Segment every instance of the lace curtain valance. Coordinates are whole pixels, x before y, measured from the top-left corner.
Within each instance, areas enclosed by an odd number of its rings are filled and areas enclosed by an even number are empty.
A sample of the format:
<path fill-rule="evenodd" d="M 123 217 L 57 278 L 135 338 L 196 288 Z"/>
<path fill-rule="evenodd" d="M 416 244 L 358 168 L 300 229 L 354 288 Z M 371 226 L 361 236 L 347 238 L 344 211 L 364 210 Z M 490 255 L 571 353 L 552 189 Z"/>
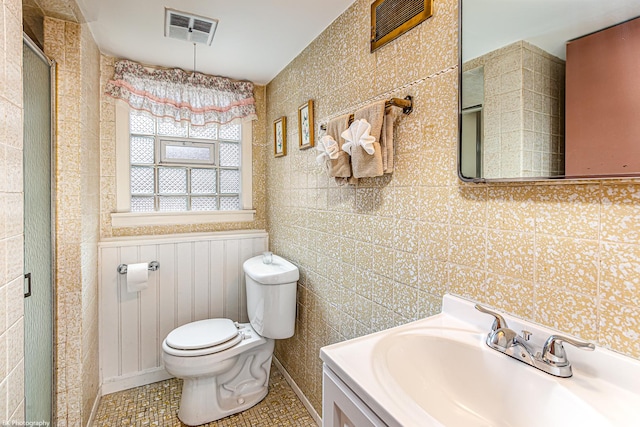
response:
<path fill-rule="evenodd" d="M 116 61 L 114 77 L 106 86 L 106 94 L 114 98 L 125 100 L 134 110 L 145 111 L 156 117 L 190 122 L 194 127 L 213 123 L 225 124 L 235 119 L 256 119 L 255 102 L 253 95 L 253 83 L 244 81 L 235 81 L 227 78 L 196 73 L 190 73 L 180 69 L 157 69 L 149 70 L 140 64 L 127 60 Z"/>

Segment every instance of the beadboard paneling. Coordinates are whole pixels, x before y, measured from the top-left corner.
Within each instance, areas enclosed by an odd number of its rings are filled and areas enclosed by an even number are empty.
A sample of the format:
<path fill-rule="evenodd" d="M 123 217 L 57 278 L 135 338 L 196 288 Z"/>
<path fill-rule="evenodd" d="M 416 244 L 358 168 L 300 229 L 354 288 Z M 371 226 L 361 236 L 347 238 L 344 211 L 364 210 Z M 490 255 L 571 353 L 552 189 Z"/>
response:
<path fill-rule="evenodd" d="M 189 322 L 210 318 L 223 317 L 242 322 L 247 321 L 244 273 L 241 266 L 245 260 L 268 249 L 268 234 L 263 231 L 246 231 L 167 236 L 107 239 L 99 244 L 100 294 L 100 371 L 104 394 L 160 380 L 168 377 L 161 365 L 161 343 L 171 330 Z M 157 261 L 161 264 L 157 271 L 149 273 L 148 288 L 138 292 L 127 292 L 126 276 L 117 272 L 117 265 Z"/>

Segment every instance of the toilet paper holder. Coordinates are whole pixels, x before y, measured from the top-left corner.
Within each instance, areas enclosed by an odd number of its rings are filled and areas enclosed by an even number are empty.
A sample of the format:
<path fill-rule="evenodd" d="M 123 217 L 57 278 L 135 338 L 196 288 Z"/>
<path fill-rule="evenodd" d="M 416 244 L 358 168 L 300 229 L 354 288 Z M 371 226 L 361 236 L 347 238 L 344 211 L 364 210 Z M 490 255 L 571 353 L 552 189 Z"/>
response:
<path fill-rule="evenodd" d="M 120 264 L 117 268 L 118 273 L 122 274 L 126 274 L 128 270 L 128 265 L 126 264 Z M 159 262 L 155 261 L 153 261 L 149 263 L 148 270 L 151 271 L 155 271 L 159 269 Z"/>

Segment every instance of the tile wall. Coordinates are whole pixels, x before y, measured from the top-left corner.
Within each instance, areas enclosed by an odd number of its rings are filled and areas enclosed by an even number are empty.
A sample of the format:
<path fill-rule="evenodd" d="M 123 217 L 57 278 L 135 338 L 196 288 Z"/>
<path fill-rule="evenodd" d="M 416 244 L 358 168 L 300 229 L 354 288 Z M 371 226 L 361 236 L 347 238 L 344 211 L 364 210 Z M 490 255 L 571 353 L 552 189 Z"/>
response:
<path fill-rule="evenodd" d="M 100 161 L 99 110 L 100 106 L 99 77 L 100 54 L 87 25 L 46 17 L 44 24 L 44 41 L 45 53 L 57 62 L 57 86 L 56 195 L 56 254 L 57 258 L 56 307 L 56 420 L 59 426 L 86 425 L 98 394 L 97 244 L 99 237 L 99 169 Z"/>
<path fill-rule="evenodd" d="M 80 175 L 81 185 L 80 197 L 81 215 L 81 238 L 82 304 L 75 310 L 81 310 L 82 316 L 81 354 L 82 364 L 81 393 L 82 391 L 81 413 L 83 425 L 86 425 L 98 395 L 99 387 L 98 344 L 98 255 L 97 244 L 99 240 L 100 221 L 100 132 L 100 53 L 86 24 L 80 26 L 81 95 L 80 99 L 81 113 L 80 126 L 81 164 Z"/>
<path fill-rule="evenodd" d="M 565 65 L 564 61 L 525 41 L 519 41 L 468 61 L 462 66 L 465 72 L 482 66 L 484 71 L 484 100 L 482 113 L 485 122 L 483 141 L 483 177 L 490 178 L 547 176 L 560 174 L 564 169 L 564 152 L 563 123 L 560 119 L 564 110 L 564 85 Z"/>
<path fill-rule="evenodd" d="M 22 172 L 23 120 L 22 65 L 22 17 L 21 2 L 16 0 L 6 0 L 0 6 L 0 21 L 4 30 L 0 35 L 0 313 L 0 423 L 24 421 L 24 343 L 23 278 L 23 189 Z"/>
<path fill-rule="evenodd" d="M 271 249 L 301 266 L 297 326 L 295 337 L 277 342 L 276 354 L 317 410 L 321 412 L 321 362 L 318 356 L 320 347 L 440 312 L 442 295 L 447 292 L 481 302 L 520 317 L 576 335 L 635 358 L 640 358 L 640 186 L 637 182 L 599 181 L 559 185 L 528 184 L 510 185 L 465 185 L 456 176 L 458 77 L 458 1 L 450 0 L 435 1 L 433 18 L 372 54 L 369 50 L 369 17 L 371 0 L 358 0 L 267 85 L 267 215 Z M 361 180 L 358 186 L 337 187 L 315 163 L 316 152 L 297 148 L 297 107 L 309 99 L 315 99 L 317 122 L 354 109 L 371 98 L 414 95 L 415 111 L 399 121 L 396 143 L 396 170 L 392 176 Z M 272 121 L 284 115 L 289 118 L 287 157 L 272 157 Z"/>
<path fill-rule="evenodd" d="M 253 208 L 256 212 L 253 222 L 221 223 L 190 225 L 157 226 L 112 228 L 110 214 L 116 211 L 116 156 L 115 123 L 115 100 L 108 96 L 104 95 L 104 88 L 109 79 L 113 79 L 115 58 L 103 55 L 100 62 L 101 72 L 101 97 L 100 130 L 101 140 L 100 151 L 101 163 L 100 167 L 101 181 L 101 218 L 100 225 L 102 238 L 121 236 L 151 235 L 196 232 L 223 231 L 249 229 L 266 229 L 266 171 L 265 158 L 267 151 L 265 122 L 265 86 L 255 86 L 254 91 L 258 120 L 253 122 L 252 132 L 253 180 Z"/>
<path fill-rule="evenodd" d="M 522 41 L 523 75 L 523 114 L 524 120 L 523 143 L 523 177 L 558 175 L 564 173 L 564 133 L 565 65 L 565 61 L 529 43 Z"/>

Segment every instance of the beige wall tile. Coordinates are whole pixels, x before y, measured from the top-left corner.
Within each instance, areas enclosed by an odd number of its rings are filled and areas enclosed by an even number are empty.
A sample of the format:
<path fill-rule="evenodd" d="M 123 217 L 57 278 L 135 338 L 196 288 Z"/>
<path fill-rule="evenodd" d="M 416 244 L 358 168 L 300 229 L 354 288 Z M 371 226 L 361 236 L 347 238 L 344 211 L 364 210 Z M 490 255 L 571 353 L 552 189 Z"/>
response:
<path fill-rule="evenodd" d="M 424 221 L 439 223 L 450 223 L 450 204 L 452 197 L 450 196 L 452 191 L 451 187 L 436 187 L 429 186 L 420 188 L 420 199 L 421 203 L 420 218 Z"/>
<path fill-rule="evenodd" d="M 96 89 L 99 83 L 99 52 L 86 25 L 49 18 L 45 18 L 45 52 L 58 62 L 58 140 L 56 145 L 57 167 L 57 238 L 59 243 L 57 257 L 57 293 L 63 296 L 58 299 L 56 335 L 58 379 L 64 381 L 65 387 L 58 386 L 57 407 L 58 421 L 70 424 L 86 424 L 98 392 L 98 382 L 91 380 L 83 383 L 83 378 L 97 378 L 97 328 L 90 326 L 97 324 L 97 311 L 93 309 L 97 290 L 97 242 L 99 237 L 100 143 L 98 113 L 100 106 L 100 97 Z"/>
<path fill-rule="evenodd" d="M 505 231 L 489 230 L 487 236 L 487 251 L 486 255 L 487 265 L 487 271 L 495 274 L 517 278 L 531 282 L 533 279 L 534 265 L 534 238 L 533 234 Z"/>
<path fill-rule="evenodd" d="M 532 282 L 505 276 L 499 276 L 494 274 L 488 273 L 486 279 L 485 294 L 482 300 L 486 301 L 491 305 L 501 310 L 526 319 L 532 319 L 533 315 L 533 304 L 534 288 Z"/>
<path fill-rule="evenodd" d="M 640 246 L 636 245 L 607 243 L 602 243 L 601 250 L 600 295 L 602 299 L 607 301 L 625 305 L 640 307 Z"/>
<path fill-rule="evenodd" d="M 408 285 L 414 288 L 418 286 L 418 278 L 419 256 L 411 253 L 396 251 L 394 259 L 394 279 L 396 282 Z"/>
<path fill-rule="evenodd" d="M 388 309 L 393 309 L 393 284 L 394 282 L 392 278 L 380 277 L 375 277 L 376 281 L 374 286 L 372 288 L 372 293 L 371 297 L 374 303 L 378 304 Z"/>
<path fill-rule="evenodd" d="M 559 288 L 552 286 L 541 285 L 536 287 L 535 292 L 535 320 L 558 330 L 565 331 L 572 335 L 578 336 L 586 340 L 597 340 L 597 321 L 596 298 L 595 296 L 572 292 L 564 288 Z"/>
<path fill-rule="evenodd" d="M 489 186 L 487 196 L 487 226 L 490 228 L 526 232 L 533 232 L 535 228 L 535 217 L 533 197 L 535 193 L 534 189 L 530 187 L 524 187 L 510 186 L 506 187 L 498 186 Z"/>
<path fill-rule="evenodd" d="M 446 293 L 447 289 L 448 279 L 447 275 L 448 271 L 448 267 L 447 263 L 423 257 L 421 257 L 419 263 L 418 276 L 419 274 L 418 287 L 422 290 L 428 292 L 433 295 L 442 297 Z"/>
<path fill-rule="evenodd" d="M 585 185 L 559 186 L 542 186 L 536 187 L 537 193 L 535 198 L 536 226 L 536 231 L 540 233 L 562 236 L 567 236 L 588 239 L 595 239 L 599 238 L 600 200 L 601 190 L 599 185 L 593 184 Z"/>
<path fill-rule="evenodd" d="M 423 169 L 425 178 L 429 185 L 440 186 L 452 185 L 457 182 L 456 167 L 456 151 L 452 149 L 445 151 L 428 151 L 422 154 Z"/>
<path fill-rule="evenodd" d="M 395 229 L 393 245 L 394 249 L 406 252 L 415 253 L 419 251 L 420 240 L 422 232 L 423 223 L 416 221 L 412 221 L 401 219 L 395 223 Z"/>
<path fill-rule="evenodd" d="M 394 311 L 405 319 L 402 323 L 407 323 L 405 322 L 415 320 L 418 318 L 419 302 L 419 292 L 412 286 L 401 283 L 395 283 L 393 289 L 393 297 Z"/>
<path fill-rule="evenodd" d="M 8 338 L 8 333 L 4 332 L 0 337 L 0 356 L 2 356 L 0 359 L 0 377 L 5 378 L 7 377 L 8 371 L 7 355 L 8 343 L 7 344 Z M 5 325 L 3 325 L 3 330 L 5 329 Z M 4 414 L 1 411 L 0 414 Z"/>
<path fill-rule="evenodd" d="M 448 270 L 449 280 L 448 290 L 452 293 L 462 297 L 477 301 L 481 301 L 485 300 L 486 277 L 487 273 L 483 270 L 479 270 L 459 265 L 451 265 Z"/>
<path fill-rule="evenodd" d="M 602 192 L 602 218 L 601 231 L 603 240 L 618 242 L 635 243 L 640 242 L 640 185 L 636 184 L 612 185 L 604 184 Z"/>
<path fill-rule="evenodd" d="M 599 245 L 597 241 L 583 240 L 544 235 L 536 235 L 536 282 L 562 290 L 582 293 L 593 297 L 597 295 L 599 267 Z"/>
<path fill-rule="evenodd" d="M 452 199 L 449 204 L 451 206 L 450 219 L 451 224 L 469 226 L 481 227 L 485 226 L 487 220 L 486 209 L 486 203 L 487 189 L 484 187 L 476 187 L 463 186 L 455 188 L 451 194 Z"/>
<path fill-rule="evenodd" d="M 449 260 L 455 264 L 459 264 L 475 268 L 484 270 L 486 263 L 486 254 L 487 242 L 486 229 L 482 228 L 465 227 L 461 226 L 452 226 L 449 237 L 450 241 Z"/>
<path fill-rule="evenodd" d="M 421 203 L 420 198 L 420 189 L 417 187 L 398 187 L 395 190 L 394 206 L 395 204 L 395 217 L 408 220 L 414 220 L 419 219 Z"/>
<path fill-rule="evenodd" d="M 23 279 L 23 240 L 22 219 L 23 213 L 22 196 L 23 172 L 22 158 L 23 134 L 22 75 L 22 14 L 20 4 L 13 0 L 0 4 L 0 27 L 3 31 L 0 35 L 0 212 L 0 294 L 0 307 L 3 312 L 0 316 L 0 384 L 0 417 L 6 421 L 12 420 L 18 423 L 24 421 L 24 372 Z"/>
<path fill-rule="evenodd" d="M 432 223 L 425 223 L 421 228 L 420 253 L 423 257 L 443 261 L 449 261 L 449 250 L 457 250 L 458 246 L 453 246 L 450 237 L 450 226 L 446 224 Z"/>
<path fill-rule="evenodd" d="M 374 250 L 373 257 L 374 257 L 373 270 L 376 274 L 389 278 L 393 277 L 394 265 L 393 261 L 394 257 L 394 251 L 390 248 L 382 246 L 374 246 Z"/>
<path fill-rule="evenodd" d="M 395 96 L 414 95 L 414 113 L 399 119 L 395 138 L 396 168 L 392 176 L 363 180 L 356 186 L 338 187 L 318 170 L 304 165 L 294 146 L 285 159 L 274 159 L 269 151 L 266 156 L 268 222 L 272 248 L 299 261 L 303 272 L 302 287 L 320 291 L 305 292 L 305 303 L 314 314 L 303 318 L 304 340 L 291 339 L 277 346 L 276 352 L 318 411 L 321 399 L 319 363 L 290 355 L 309 352 L 304 341 L 314 342 L 315 350 L 333 340 L 346 339 L 436 313 L 441 309 L 441 296 L 447 292 L 475 300 L 638 357 L 636 345 L 638 318 L 636 284 L 639 273 L 635 268 L 640 216 L 636 185 L 591 183 L 564 185 L 471 185 L 460 183 L 456 177 L 457 135 L 457 1 L 436 2 L 434 17 L 373 54 L 366 53 L 370 0 L 358 0 L 266 87 L 267 131 L 273 119 L 282 115 L 294 118 L 301 93 L 316 100 L 318 122 L 342 114 L 387 90 Z M 516 136 L 540 151 L 545 139 L 534 135 L 535 126 L 545 124 L 533 111 L 551 114 L 558 108 L 533 93 L 508 93 L 502 106 L 506 115 L 522 103 L 532 113 L 522 116 L 531 133 Z M 514 70 L 534 64 L 526 78 L 532 92 L 544 81 L 536 76 L 534 52 L 526 46 L 521 63 L 514 46 L 497 68 L 485 67 L 488 78 L 500 79 L 505 88 L 520 78 Z M 341 251 L 326 257 L 327 246 L 316 240 L 318 226 Z M 320 281 L 322 267 L 341 264 L 342 282 L 332 273 L 328 281 Z M 324 307 L 335 307 L 330 311 L 347 324 L 343 327 L 330 327 Z M 360 66 L 346 74 L 342 72 L 346 59 L 357 54 Z M 322 205 L 310 205 L 297 191 L 322 198 Z M 313 225 L 328 212 L 335 227 Z M 307 239 L 305 258 L 299 256 L 300 238 Z M 330 54 L 334 61 L 319 68 L 318 60 Z M 342 29 L 347 21 L 359 23 L 344 35 Z M 603 338 L 603 327 L 613 327 L 613 336 Z M 288 231 L 287 227 L 306 229 L 308 234 Z M 323 287 L 336 286 L 344 290 L 339 294 Z M 345 304 L 331 305 L 337 294 Z M 266 132 L 266 146 L 273 146 L 270 133 Z M 328 189 L 326 196 L 313 190 L 320 187 Z M 341 42 L 355 47 L 340 51 Z M 615 243 L 634 243 L 633 248 Z M 300 214 L 310 221 L 297 221 Z M 295 172 L 296 182 L 288 183 Z M 315 263 L 314 252 L 322 262 Z"/>
<path fill-rule="evenodd" d="M 9 419 L 18 422 L 25 420 L 24 419 L 24 360 L 21 360 L 14 370 L 9 373 L 7 377 L 7 387 L 8 391 L 7 408 L 7 414 Z"/>
<path fill-rule="evenodd" d="M 618 351 L 622 351 L 626 354 L 636 358 L 640 358 L 640 325 L 640 309 L 636 306 L 626 306 L 607 301 L 601 302 L 601 309 L 598 336 L 598 341 L 603 345 Z"/>

